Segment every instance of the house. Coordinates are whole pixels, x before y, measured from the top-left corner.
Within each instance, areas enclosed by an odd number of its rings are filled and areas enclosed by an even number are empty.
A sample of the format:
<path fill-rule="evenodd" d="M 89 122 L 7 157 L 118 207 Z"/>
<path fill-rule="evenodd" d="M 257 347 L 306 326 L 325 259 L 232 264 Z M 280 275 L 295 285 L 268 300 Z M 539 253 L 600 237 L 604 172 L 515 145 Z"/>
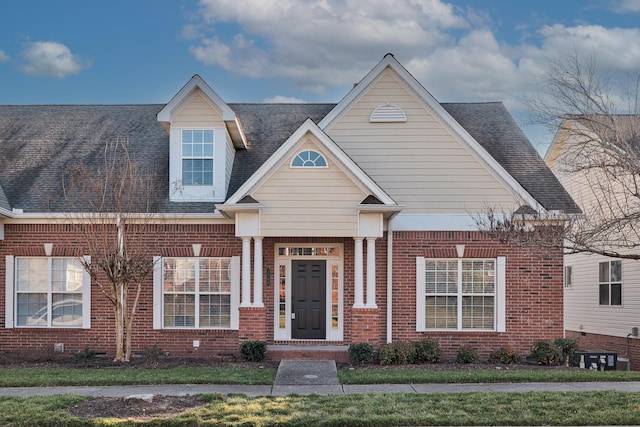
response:
<path fill-rule="evenodd" d="M 637 150 L 638 132 L 638 117 L 630 115 L 583 115 L 564 118 L 545 157 L 547 163 L 584 213 L 584 230 L 602 230 L 598 233 L 586 234 L 591 251 L 577 253 L 569 252 L 565 255 L 564 315 L 566 337 L 578 339 L 581 348 L 616 352 L 619 358 L 627 361 L 634 370 L 640 369 L 640 347 L 638 340 L 640 301 L 640 261 L 624 257 L 638 254 L 637 215 L 638 210 L 637 175 L 637 161 L 625 154 L 624 147 Z M 620 221 L 615 218 L 626 218 L 631 221 Z"/>
<path fill-rule="evenodd" d="M 454 357 L 460 345 L 476 347 L 482 357 L 503 346 L 527 355 L 533 340 L 562 337 L 563 253 L 505 244 L 478 230 L 473 218 L 491 207 L 510 212 L 524 206 L 539 212 L 579 210 L 501 103 L 440 103 L 389 53 L 337 104 L 228 104 L 197 74 L 166 105 L 98 105 L 0 106 L 0 279 L 7 287 L 0 297 L 0 350 L 5 351 L 63 348 L 66 353 L 86 349 L 110 353 L 113 312 L 74 260 L 83 245 L 65 220 L 73 216 L 61 190 L 63 166 L 79 158 L 87 165 L 97 164 L 106 141 L 125 136 L 136 159 L 156 169 L 160 177 L 155 232 L 148 236 L 148 256 L 155 261 L 154 274 L 145 282 L 134 329 L 134 353 L 156 346 L 173 356 L 218 356 L 238 353 L 239 344 L 247 340 L 266 340 L 270 359 L 300 357 L 346 359 L 349 344 L 369 341 L 376 349 L 386 342 L 437 339 L 446 358 Z"/>

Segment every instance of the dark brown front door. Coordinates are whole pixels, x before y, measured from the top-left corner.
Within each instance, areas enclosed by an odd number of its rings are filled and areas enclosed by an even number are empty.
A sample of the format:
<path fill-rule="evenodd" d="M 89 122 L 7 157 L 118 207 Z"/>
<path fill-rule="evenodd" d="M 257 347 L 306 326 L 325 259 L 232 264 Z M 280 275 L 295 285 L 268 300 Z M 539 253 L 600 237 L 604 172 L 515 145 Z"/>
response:
<path fill-rule="evenodd" d="M 326 260 L 293 260 L 292 265 L 292 335 L 292 339 L 326 339 Z"/>

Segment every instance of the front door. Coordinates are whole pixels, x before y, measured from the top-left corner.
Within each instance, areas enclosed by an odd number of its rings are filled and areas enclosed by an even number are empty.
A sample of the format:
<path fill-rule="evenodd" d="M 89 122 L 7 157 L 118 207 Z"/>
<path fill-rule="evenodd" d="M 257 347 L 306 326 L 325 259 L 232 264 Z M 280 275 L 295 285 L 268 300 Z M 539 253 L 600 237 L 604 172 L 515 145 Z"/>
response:
<path fill-rule="evenodd" d="M 291 309 L 292 315 L 292 339 L 326 339 L 326 260 L 292 260 L 292 305 Z"/>

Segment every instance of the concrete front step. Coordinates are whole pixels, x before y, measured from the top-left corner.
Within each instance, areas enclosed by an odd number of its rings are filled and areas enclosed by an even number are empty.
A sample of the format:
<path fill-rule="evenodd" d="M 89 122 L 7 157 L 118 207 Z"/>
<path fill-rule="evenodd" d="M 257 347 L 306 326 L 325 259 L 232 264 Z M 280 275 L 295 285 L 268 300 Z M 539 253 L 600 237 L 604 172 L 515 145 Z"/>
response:
<path fill-rule="evenodd" d="M 337 363 L 349 363 L 348 346 L 338 345 L 328 345 L 324 346 L 320 345 L 284 345 L 276 344 L 267 346 L 267 350 L 266 359 L 272 361 L 279 361 L 288 359 L 301 360 L 333 360 Z"/>

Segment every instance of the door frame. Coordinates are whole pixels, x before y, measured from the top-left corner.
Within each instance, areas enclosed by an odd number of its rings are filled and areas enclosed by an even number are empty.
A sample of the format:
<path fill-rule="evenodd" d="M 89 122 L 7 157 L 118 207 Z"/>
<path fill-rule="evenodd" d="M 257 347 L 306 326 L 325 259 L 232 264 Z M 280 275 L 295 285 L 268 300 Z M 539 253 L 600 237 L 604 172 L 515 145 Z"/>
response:
<path fill-rule="evenodd" d="M 345 246 L 341 243 L 310 243 L 297 244 L 293 243 L 283 244 L 279 243 L 274 245 L 274 272 L 273 277 L 274 307 L 274 340 L 281 341 L 301 341 L 296 339 L 292 339 L 291 314 L 292 283 L 291 278 L 293 260 L 313 259 L 326 261 L 326 307 L 325 311 L 326 325 L 325 339 L 320 341 L 343 341 L 344 319 L 344 296 L 343 287 L 344 265 L 343 259 Z M 334 308 L 337 313 L 337 320 L 333 318 Z"/>

